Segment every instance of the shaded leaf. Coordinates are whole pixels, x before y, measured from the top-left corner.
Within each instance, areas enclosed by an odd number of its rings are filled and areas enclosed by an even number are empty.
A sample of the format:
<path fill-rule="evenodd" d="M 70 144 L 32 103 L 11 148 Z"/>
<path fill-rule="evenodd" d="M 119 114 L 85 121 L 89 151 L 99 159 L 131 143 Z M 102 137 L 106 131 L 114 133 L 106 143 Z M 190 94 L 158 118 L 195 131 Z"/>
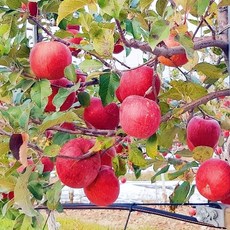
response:
<path fill-rule="evenodd" d="M 115 173 L 116 176 L 118 177 L 126 174 L 127 170 L 126 165 L 126 160 L 122 158 L 118 155 L 114 157 L 112 163 Z"/>
<path fill-rule="evenodd" d="M 117 74 L 113 72 L 108 72 L 110 73 L 105 73 L 101 75 L 100 74 L 99 81 L 99 94 L 102 100 L 102 104 L 105 106 L 110 103 L 114 100 L 115 91 L 119 85 L 119 78 Z"/>
<path fill-rule="evenodd" d="M 65 77 L 71 81 L 74 82 L 76 82 L 76 77 L 75 66 L 72 64 L 71 64 L 65 68 L 64 73 Z"/>
<path fill-rule="evenodd" d="M 157 135 L 155 134 L 153 135 L 149 138 L 148 139 L 146 143 L 146 152 L 148 156 L 154 159 L 155 158 L 161 155 L 158 152 L 158 146 Z"/>
<path fill-rule="evenodd" d="M 163 16 L 163 14 L 168 3 L 168 1 L 166 0 L 158 0 L 156 3 L 156 9 L 157 13 L 161 16 Z"/>
<path fill-rule="evenodd" d="M 151 176 L 151 183 L 154 183 L 156 181 L 156 177 L 162 174 L 167 172 L 169 169 L 170 165 L 167 165 L 162 168 L 156 173 L 155 174 L 152 178 Z"/>
<path fill-rule="evenodd" d="M 42 200 L 43 196 L 43 188 L 41 184 L 42 183 L 37 182 L 39 181 L 32 180 L 34 181 L 30 181 L 28 185 L 28 187 L 29 191 L 33 194 L 34 198 L 38 200 Z"/>
<path fill-rule="evenodd" d="M 177 203 L 182 204 L 186 202 L 186 199 L 189 193 L 190 189 L 190 183 L 188 181 L 184 181 L 181 185 L 179 185 L 175 188 L 173 193 L 171 194 L 169 198 L 171 203 Z"/>
<path fill-rule="evenodd" d="M 130 146 L 128 159 L 135 165 L 141 167 L 145 167 L 147 166 L 147 162 L 143 155 L 143 154 L 138 148 L 135 144 L 131 144 Z"/>
<path fill-rule="evenodd" d="M 90 104 L 90 95 L 86 92 L 79 92 L 77 96 L 78 98 L 78 100 L 82 107 L 83 106 L 85 108 L 89 106 Z"/>
<path fill-rule="evenodd" d="M 102 68 L 103 66 L 103 65 L 100 61 L 93 59 L 87 59 L 83 61 L 79 64 L 79 68 L 84 72 L 88 72 L 98 70 Z"/>

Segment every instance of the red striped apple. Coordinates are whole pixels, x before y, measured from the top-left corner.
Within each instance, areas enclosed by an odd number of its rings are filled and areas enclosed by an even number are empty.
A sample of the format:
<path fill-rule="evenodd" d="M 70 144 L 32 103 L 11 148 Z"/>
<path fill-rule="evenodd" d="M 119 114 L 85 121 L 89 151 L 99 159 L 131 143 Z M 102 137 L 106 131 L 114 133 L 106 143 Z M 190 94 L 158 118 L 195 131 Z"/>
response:
<path fill-rule="evenodd" d="M 110 205 L 116 201 L 119 195 L 120 190 L 120 186 L 118 178 L 115 175 L 114 171 L 111 167 L 107 166 L 102 166 L 95 180 L 89 185 L 84 188 L 84 191 L 87 198 L 94 204 L 100 206 L 106 206 Z"/>
<path fill-rule="evenodd" d="M 225 161 L 219 159 L 215 159 L 213 158 L 208 160 L 207 160 L 201 164 L 197 171 L 196 176 L 196 186 L 201 195 L 211 201 L 216 201 L 223 200 L 230 195 L 230 165 Z"/>
<path fill-rule="evenodd" d="M 161 116 L 160 109 L 156 102 L 152 100 L 140 96 L 134 95 L 130 96 L 128 96 L 122 103 L 120 109 L 120 122 L 121 126 L 125 133 L 131 136 L 138 138 L 147 138 L 154 134 L 157 130 L 160 124 Z"/>
<path fill-rule="evenodd" d="M 221 134 L 221 129 L 219 124 L 216 120 L 209 118 L 203 118 L 196 116 L 195 116 L 188 122 L 187 129 L 187 141 L 189 149 L 192 151 L 195 147 L 200 146 L 207 146 L 212 148 L 216 148 L 217 145 Z"/>
<path fill-rule="evenodd" d="M 64 77 L 64 71 L 66 67 L 72 63 L 72 56 L 70 51 L 68 47 L 65 45 L 59 42 L 55 41 L 51 41 L 47 42 L 43 41 L 36 44 L 31 50 L 29 58 L 31 70 L 32 70 L 36 77 L 36 78 L 41 79 L 43 78 L 51 80 L 59 79 L 63 77 Z"/>
<path fill-rule="evenodd" d="M 93 156 L 80 160 L 67 158 L 70 157 L 76 158 L 85 155 L 94 145 L 94 143 L 92 140 L 81 138 L 76 138 L 69 141 L 63 145 L 57 157 L 56 164 L 56 169 L 58 176 L 62 183 L 70 187 L 75 188 L 83 188 L 87 186 L 93 182 L 97 175 L 100 169 L 101 165 L 100 154 L 94 154 Z"/>
<path fill-rule="evenodd" d="M 49 172 L 53 171 L 54 167 L 54 163 L 49 157 L 45 157 L 45 156 L 41 158 L 41 163 L 45 166 L 43 168 L 43 172 Z"/>
<path fill-rule="evenodd" d="M 92 97 L 90 101 L 90 105 L 84 109 L 84 112 L 83 117 L 88 127 L 93 127 L 97 129 L 112 130 L 113 130 L 118 126 L 119 122 L 119 108 L 116 103 L 111 103 L 105 106 L 103 106 L 101 99 L 96 97 Z"/>
<path fill-rule="evenodd" d="M 158 75 L 154 73 L 154 71 L 151 67 L 145 66 L 143 66 L 136 69 L 123 72 L 120 82 L 119 86 L 116 91 L 116 95 L 119 101 L 121 102 L 127 97 L 131 95 L 135 95 L 144 96 L 152 100 L 155 100 L 157 95 L 159 94 L 161 84 L 160 79 Z M 154 85 L 154 89 L 150 88 Z"/>
<path fill-rule="evenodd" d="M 116 154 L 116 150 L 115 147 L 112 147 L 106 150 L 103 150 L 99 151 L 99 153 L 101 157 L 101 165 L 106 165 L 112 167 L 112 161 Z"/>

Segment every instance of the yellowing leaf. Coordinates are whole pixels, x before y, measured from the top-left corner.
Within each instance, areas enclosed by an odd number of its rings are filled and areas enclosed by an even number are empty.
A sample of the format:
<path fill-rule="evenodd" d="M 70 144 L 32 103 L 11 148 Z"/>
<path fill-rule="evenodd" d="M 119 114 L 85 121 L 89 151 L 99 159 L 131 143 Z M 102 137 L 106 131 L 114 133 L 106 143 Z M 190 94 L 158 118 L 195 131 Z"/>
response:
<path fill-rule="evenodd" d="M 213 156 L 213 148 L 205 146 L 196 146 L 198 147 L 194 148 L 193 153 L 193 158 L 197 161 L 201 163 L 209 159 Z"/>
<path fill-rule="evenodd" d="M 32 217 L 37 215 L 37 213 L 34 209 L 30 198 L 31 195 L 27 187 L 29 178 L 31 174 L 32 170 L 32 167 L 28 166 L 25 173 L 21 174 L 17 181 L 14 191 L 14 195 L 15 205 L 21 208 L 22 212 L 26 214 L 28 216 Z"/>
<path fill-rule="evenodd" d="M 29 137 L 30 136 L 26 133 L 22 133 L 21 136 L 22 134 L 22 138 L 23 142 L 21 146 L 20 145 L 19 154 L 19 160 L 24 167 L 26 167 L 28 164 L 27 158 L 27 154 L 28 146 L 27 148 Z"/>
<path fill-rule="evenodd" d="M 10 191 L 13 191 L 16 183 L 16 178 L 12 176 L 7 176 L 9 177 L 0 177 L 0 192 L 4 192 L 6 193 Z"/>
<path fill-rule="evenodd" d="M 92 3 L 94 1 L 90 0 L 64 0 L 60 5 L 58 10 L 58 14 L 57 23 L 59 24 L 61 20 L 65 18 L 67 16 L 73 13 L 79 9 L 82 8 L 87 5 Z"/>

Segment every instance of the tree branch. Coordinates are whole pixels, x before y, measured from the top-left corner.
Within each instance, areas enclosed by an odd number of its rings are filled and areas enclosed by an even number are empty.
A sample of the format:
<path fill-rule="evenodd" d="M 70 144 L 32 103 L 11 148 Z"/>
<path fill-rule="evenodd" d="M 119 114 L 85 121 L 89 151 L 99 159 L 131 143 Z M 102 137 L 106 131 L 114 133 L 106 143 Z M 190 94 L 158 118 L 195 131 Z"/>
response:
<path fill-rule="evenodd" d="M 230 96 L 230 89 L 224 89 L 226 90 L 221 90 L 217 92 L 212 92 L 203 97 L 196 100 L 190 103 L 185 105 L 180 108 L 181 110 L 181 114 L 182 114 L 191 110 L 203 104 L 205 104 L 209 101 L 219 97 L 222 96 Z M 173 117 L 173 111 L 171 111 L 162 116 L 161 121 L 161 122 L 165 122 Z"/>

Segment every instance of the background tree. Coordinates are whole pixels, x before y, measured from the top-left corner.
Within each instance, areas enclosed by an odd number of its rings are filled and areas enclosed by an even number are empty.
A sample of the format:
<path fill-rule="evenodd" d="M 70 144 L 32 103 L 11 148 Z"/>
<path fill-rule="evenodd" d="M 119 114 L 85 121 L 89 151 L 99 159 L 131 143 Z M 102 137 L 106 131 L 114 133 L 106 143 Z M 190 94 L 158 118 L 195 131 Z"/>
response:
<path fill-rule="evenodd" d="M 63 183 L 73 187 L 83 187 L 86 193 L 95 204 L 107 205 L 115 201 L 119 193 L 118 177 L 124 175 L 129 167 L 134 171 L 136 178 L 141 177 L 141 171 L 149 167 L 153 167 L 152 183 L 161 173 L 167 173 L 170 180 L 178 178 L 180 182 L 169 199 L 173 203 L 183 203 L 189 200 L 194 191 L 195 170 L 202 162 L 218 155 L 220 159 L 229 160 L 230 99 L 229 78 L 228 31 L 229 27 L 227 13 L 228 1 L 187 0 L 183 1 L 114 0 L 110 1 L 92 0 L 78 1 L 64 0 L 36 1 L 18 0 L 12 1 L 0 0 L 1 23 L 0 32 L 0 151 L 0 169 L 1 215 L 15 220 L 15 229 L 20 228 L 27 221 L 35 228 L 41 229 L 41 215 L 36 211 L 36 207 L 41 204 L 46 205 L 48 209 L 61 211 L 60 195 Z M 102 200 L 99 193 L 95 198 L 94 188 L 97 192 L 101 184 L 105 186 L 105 194 L 116 186 L 112 199 Z M 75 175 L 72 166 L 73 161 L 84 169 Z M 215 200 L 222 200 L 230 191 L 227 187 Z M 50 177 L 55 161 L 58 175 L 54 178 Z M 191 119 L 198 115 L 201 122 L 193 126 Z M 112 184 L 108 185 L 103 181 L 107 176 Z M 187 128 L 187 124 L 191 121 L 191 131 Z M 174 172 L 168 172 L 170 166 L 174 167 Z M 90 171 L 89 181 L 85 176 Z M 209 120 L 215 125 L 209 127 Z M 81 172 L 84 178 L 78 179 Z M 100 167 L 105 164 L 110 166 Z M 102 159 L 107 156 L 107 160 Z"/>

